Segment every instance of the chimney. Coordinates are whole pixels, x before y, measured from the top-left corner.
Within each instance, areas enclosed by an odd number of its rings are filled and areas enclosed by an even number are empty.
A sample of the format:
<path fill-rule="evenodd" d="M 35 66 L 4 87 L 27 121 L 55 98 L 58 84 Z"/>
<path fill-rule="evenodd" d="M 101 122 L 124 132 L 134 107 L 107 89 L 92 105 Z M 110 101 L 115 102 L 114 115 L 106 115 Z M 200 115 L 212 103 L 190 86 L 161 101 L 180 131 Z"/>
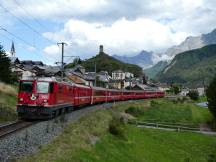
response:
<path fill-rule="evenodd" d="M 99 49 L 99 53 L 103 53 L 103 45 L 100 45 Z"/>

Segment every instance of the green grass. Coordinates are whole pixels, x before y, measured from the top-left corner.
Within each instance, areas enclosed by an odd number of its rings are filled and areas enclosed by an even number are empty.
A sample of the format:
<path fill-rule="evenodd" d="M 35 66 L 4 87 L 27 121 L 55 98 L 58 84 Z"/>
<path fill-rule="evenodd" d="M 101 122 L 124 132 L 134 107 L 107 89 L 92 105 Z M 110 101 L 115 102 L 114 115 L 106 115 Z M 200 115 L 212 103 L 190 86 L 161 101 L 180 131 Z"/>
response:
<path fill-rule="evenodd" d="M 183 162 L 187 159 L 191 159 L 189 160 L 199 162 L 203 161 L 204 162 L 208 160 L 210 155 L 214 155 L 216 158 L 216 137 L 212 137 L 193 133 L 185 133 L 169 132 L 158 130 L 138 128 L 131 126 L 127 126 L 126 131 L 127 136 L 128 140 L 121 140 L 112 135 L 108 134 L 101 139 L 91 150 L 80 150 L 80 153 L 76 156 L 78 156 L 80 161 L 84 162 L 88 161 L 89 162 L 117 162 L 115 161 L 122 162 Z"/>
<path fill-rule="evenodd" d="M 16 106 L 17 101 L 17 97 L 15 95 L 4 93 L 0 91 L 0 123 L 10 121 L 17 119 Z"/>
<path fill-rule="evenodd" d="M 59 136 L 50 144 L 46 145 L 41 148 L 40 152 L 36 154 L 33 156 L 28 157 L 24 159 L 20 159 L 20 162 L 28 161 L 29 162 L 36 161 L 40 162 L 55 161 L 69 161 L 67 162 L 75 161 L 79 161 L 79 157 L 78 155 L 81 149 L 82 150 L 91 150 L 92 145 L 102 136 L 104 136 L 107 132 L 109 124 L 112 118 L 111 111 L 107 110 L 101 110 L 94 112 L 90 113 L 85 117 L 82 118 L 78 121 L 72 124 L 67 125 L 63 133 Z"/>
<path fill-rule="evenodd" d="M 16 107 L 17 99 L 17 86 L 15 85 L 10 85 L 0 82 L 0 123 L 8 121 L 11 121 L 17 119 Z"/>
<path fill-rule="evenodd" d="M 197 103 L 202 102 L 207 102 L 207 97 L 206 96 L 203 96 L 199 97 L 199 99 L 195 102 L 199 102 Z"/>
<path fill-rule="evenodd" d="M 39 152 L 32 156 L 21 159 L 18 161 L 41 162 L 45 162 L 49 161 L 58 162 L 70 161 L 79 162 L 184 162 L 188 161 L 193 162 L 204 162 L 210 160 L 210 156 L 216 157 L 216 137 L 196 133 L 184 132 L 174 132 L 142 128 L 138 128 L 132 125 L 117 126 L 114 122 L 112 117 L 121 116 L 126 109 L 133 106 L 145 110 L 140 118 L 145 119 L 150 119 L 154 118 L 163 121 L 170 117 L 170 121 L 177 122 L 197 123 L 209 121 L 212 118 L 207 109 L 197 107 L 192 104 L 175 104 L 164 99 L 152 101 L 148 100 L 128 102 L 123 104 L 115 104 L 112 109 L 100 110 L 91 113 L 74 123 L 67 125 L 63 133 L 55 139 L 50 144 L 42 146 Z M 120 136 L 110 132 L 110 122 L 117 130 L 121 129 Z"/>
<path fill-rule="evenodd" d="M 178 103 L 161 99 L 163 100 L 154 100 L 151 102 L 151 106 L 142 114 L 139 117 L 138 115 L 138 119 L 143 120 L 155 120 L 161 122 L 184 123 L 191 124 L 197 124 L 210 122 L 212 120 L 212 116 L 208 110 L 208 109 L 197 106 L 195 104 L 191 103 Z"/>

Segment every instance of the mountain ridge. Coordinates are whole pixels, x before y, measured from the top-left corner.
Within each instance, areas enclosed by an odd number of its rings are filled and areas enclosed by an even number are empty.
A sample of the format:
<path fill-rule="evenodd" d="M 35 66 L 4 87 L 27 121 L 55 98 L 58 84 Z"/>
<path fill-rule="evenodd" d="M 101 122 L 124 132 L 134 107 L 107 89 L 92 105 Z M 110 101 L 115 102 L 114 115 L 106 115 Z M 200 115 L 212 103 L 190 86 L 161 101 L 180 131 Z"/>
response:
<path fill-rule="evenodd" d="M 201 48 L 195 49 L 181 53 L 175 56 L 171 63 L 158 74 L 156 78 L 160 81 L 162 82 L 166 82 L 170 83 L 174 82 L 184 84 L 191 86 L 203 86 L 203 79 L 206 83 L 210 81 L 212 77 L 216 74 L 216 45 L 214 44 L 212 45 L 208 45 Z"/>
<path fill-rule="evenodd" d="M 153 52 L 150 52 L 143 50 L 138 54 L 133 56 L 129 56 L 123 55 L 124 56 L 113 55 L 113 57 L 121 61 L 126 63 L 135 64 L 143 68 L 146 68 L 152 66 L 154 64 L 153 57 Z"/>

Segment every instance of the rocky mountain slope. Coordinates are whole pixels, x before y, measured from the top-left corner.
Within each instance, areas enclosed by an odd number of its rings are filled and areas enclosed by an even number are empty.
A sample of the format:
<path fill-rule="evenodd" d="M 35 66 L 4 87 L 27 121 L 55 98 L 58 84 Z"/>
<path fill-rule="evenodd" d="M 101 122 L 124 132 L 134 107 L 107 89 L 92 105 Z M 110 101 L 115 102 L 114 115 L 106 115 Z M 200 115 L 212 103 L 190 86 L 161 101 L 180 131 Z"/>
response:
<path fill-rule="evenodd" d="M 192 36 L 185 38 L 187 39 L 180 44 L 181 45 L 174 46 L 166 50 L 165 54 L 171 57 L 173 57 L 177 54 L 180 53 L 194 49 L 200 48 L 204 46 L 212 44 L 216 44 L 216 29 L 213 30 L 213 31 L 207 34 L 203 34 L 199 36 L 193 37 Z"/>
<path fill-rule="evenodd" d="M 138 55 L 132 56 L 123 56 L 113 55 L 113 57 L 121 61 L 126 63 L 135 64 L 145 69 L 146 68 L 147 68 L 153 65 L 154 64 L 153 59 L 154 55 L 153 57 L 153 52 L 149 52 L 142 50 L 144 51 L 141 51 Z"/>
<path fill-rule="evenodd" d="M 167 82 L 171 83 L 173 82 L 185 84 L 191 86 L 203 86 L 203 84 L 207 84 L 212 77 L 216 74 L 216 45 L 209 45 L 201 48 L 188 51 L 176 55 L 169 65 L 161 72 L 158 74 L 156 78 L 163 82 Z"/>

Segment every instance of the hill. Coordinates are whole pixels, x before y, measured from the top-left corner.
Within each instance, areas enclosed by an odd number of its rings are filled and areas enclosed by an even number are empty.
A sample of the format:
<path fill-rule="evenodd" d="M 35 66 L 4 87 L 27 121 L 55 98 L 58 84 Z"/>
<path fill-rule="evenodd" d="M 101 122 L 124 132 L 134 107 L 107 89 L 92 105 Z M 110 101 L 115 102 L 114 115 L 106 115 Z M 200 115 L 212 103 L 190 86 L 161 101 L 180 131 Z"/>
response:
<path fill-rule="evenodd" d="M 159 73 L 168 65 L 168 62 L 166 61 L 159 61 L 158 63 L 151 67 L 144 70 L 144 72 L 150 79 L 154 79 L 157 75 Z"/>
<path fill-rule="evenodd" d="M 112 71 L 121 69 L 121 70 L 130 72 L 134 74 L 135 76 L 139 76 L 143 74 L 142 68 L 136 65 L 125 63 L 122 62 L 110 56 L 103 52 L 100 52 L 99 54 L 89 59 L 82 61 L 81 60 L 81 64 L 86 70 L 87 71 L 95 71 L 95 64 L 96 62 L 97 72 L 102 71 L 108 71 L 108 72 L 111 76 Z M 66 67 L 70 67 L 74 65 L 73 64 L 70 64 Z"/>
<path fill-rule="evenodd" d="M 192 50 L 178 54 L 174 58 L 171 62 L 162 72 L 158 74 L 157 79 L 158 79 L 163 82 L 173 83 L 171 82 L 173 82 L 185 84 L 189 86 L 193 86 L 194 87 L 206 85 L 209 81 L 216 73 L 216 45 L 209 45 L 198 49 Z"/>
<path fill-rule="evenodd" d="M 146 68 L 153 65 L 154 64 L 153 59 L 153 52 L 149 52 L 142 50 L 144 51 L 142 51 L 138 54 L 134 56 L 123 56 L 113 55 L 113 57 L 125 63 L 135 64 L 143 68 Z"/>

